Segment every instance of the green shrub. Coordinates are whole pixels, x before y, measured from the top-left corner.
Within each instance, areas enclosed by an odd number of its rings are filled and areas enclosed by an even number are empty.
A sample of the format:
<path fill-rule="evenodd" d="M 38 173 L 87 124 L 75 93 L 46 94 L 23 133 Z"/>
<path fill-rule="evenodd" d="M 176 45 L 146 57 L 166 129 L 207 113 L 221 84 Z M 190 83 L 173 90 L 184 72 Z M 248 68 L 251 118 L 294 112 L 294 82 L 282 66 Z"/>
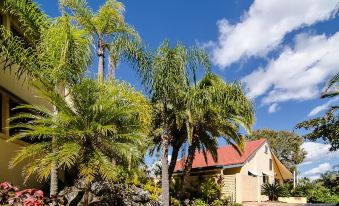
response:
<path fill-rule="evenodd" d="M 244 206 L 242 204 L 238 203 L 234 203 L 232 204 L 228 205 L 230 206 Z"/>
<path fill-rule="evenodd" d="M 275 182 L 275 183 L 270 184 L 268 183 L 263 184 L 262 187 L 262 193 L 263 195 L 267 195 L 271 201 L 273 200 L 277 200 L 279 196 L 283 193 L 283 188 L 279 184 Z"/>
<path fill-rule="evenodd" d="M 220 198 L 221 192 L 221 187 L 212 179 L 206 179 L 201 185 L 200 187 L 201 195 L 208 203 Z"/>
<path fill-rule="evenodd" d="M 215 200 L 211 203 L 211 206 L 223 206 L 223 204 L 222 200 L 217 199 Z"/>
<path fill-rule="evenodd" d="M 150 196 L 151 200 L 158 200 L 158 198 L 161 192 L 161 188 L 157 186 L 157 185 L 150 182 L 149 182 L 145 184 L 143 188 L 150 193 Z"/>
<path fill-rule="evenodd" d="M 197 199 L 196 201 L 195 199 L 195 205 L 198 206 L 208 206 L 208 205 L 205 201 L 201 199 Z"/>
<path fill-rule="evenodd" d="M 313 203 L 324 203 L 335 204 L 339 202 L 339 195 L 332 193 L 330 189 L 326 188 L 322 185 L 318 183 L 319 184 L 313 184 L 313 187 L 309 189 L 308 194 L 308 200 Z"/>
<path fill-rule="evenodd" d="M 170 204 L 172 206 L 180 206 L 180 201 L 178 199 L 171 197 Z"/>

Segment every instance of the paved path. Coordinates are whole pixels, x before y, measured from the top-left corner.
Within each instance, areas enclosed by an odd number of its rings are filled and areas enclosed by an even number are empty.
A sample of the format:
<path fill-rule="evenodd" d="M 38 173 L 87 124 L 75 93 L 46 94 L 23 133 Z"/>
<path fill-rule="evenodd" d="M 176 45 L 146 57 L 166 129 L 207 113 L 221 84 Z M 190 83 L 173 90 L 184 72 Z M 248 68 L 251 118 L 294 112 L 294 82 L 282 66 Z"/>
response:
<path fill-rule="evenodd" d="M 247 202 L 242 204 L 244 205 L 242 206 L 333 206 L 335 205 L 325 204 L 294 204 L 284 203 L 268 202 L 263 202 L 259 203 L 255 202 Z"/>

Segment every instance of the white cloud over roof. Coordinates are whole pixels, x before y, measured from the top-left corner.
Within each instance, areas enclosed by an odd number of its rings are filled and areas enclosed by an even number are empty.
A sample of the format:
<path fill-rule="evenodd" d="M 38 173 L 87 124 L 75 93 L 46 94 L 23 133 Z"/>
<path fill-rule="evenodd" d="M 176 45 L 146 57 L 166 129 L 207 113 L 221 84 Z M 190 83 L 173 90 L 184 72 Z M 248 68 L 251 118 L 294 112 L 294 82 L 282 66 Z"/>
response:
<path fill-rule="evenodd" d="M 262 0 L 255 0 L 249 9 L 242 17 L 239 23 L 232 25 L 225 19 L 218 21 L 219 37 L 217 42 L 209 42 L 206 46 L 212 48 L 212 59 L 215 64 L 222 68 L 226 67 L 233 63 L 246 58 L 254 56 L 264 57 L 269 52 L 277 47 L 288 33 L 302 27 L 311 25 L 321 21 L 327 20 L 333 16 L 333 13 L 337 7 L 338 1 L 336 0 Z"/>
<path fill-rule="evenodd" d="M 259 68 L 243 78 L 242 80 L 249 89 L 248 96 L 254 98 L 262 95 L 262 103 L 266 105 L 293 100 L 303 101 L 319 97 L 323 84 L 330 76 L 339 71 L 339 63 L 338 59 L 339 47 L 339 32 L 338 32 L 331 36 L 321 35 L 314 35 L 303 33 L 296 36 L 294 47 L 286 46 L 277 58 L 269 60 L 268 64 L 263 68 Z"/>

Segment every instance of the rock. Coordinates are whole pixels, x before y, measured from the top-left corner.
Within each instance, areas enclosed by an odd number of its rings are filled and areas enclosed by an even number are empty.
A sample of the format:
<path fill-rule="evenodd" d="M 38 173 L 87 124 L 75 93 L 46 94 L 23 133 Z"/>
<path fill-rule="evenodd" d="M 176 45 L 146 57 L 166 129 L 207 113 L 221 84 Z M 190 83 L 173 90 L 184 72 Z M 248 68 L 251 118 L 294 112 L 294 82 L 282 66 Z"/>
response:
<path fill-rule="evenodd" d="M 132 186 L 128 186 L 124 184 L 113 184 L 103 181 L 99 181 L 92 184 L 90 189 L 91 191 L 89 195 L 90 205 L 93 206 L 160 206 L 160 203 L 156 201 L 152 201 L 150 197 L 150 193 L 140 188 L 133 185 Z M 67 201 L 66 206 L 77 206 L 83 204 L 83 199 L 84 193 L 82 185 L 78 183 L 71 187 L 66 188 L 59 193 L 59 195 L 64 196 Z"/>

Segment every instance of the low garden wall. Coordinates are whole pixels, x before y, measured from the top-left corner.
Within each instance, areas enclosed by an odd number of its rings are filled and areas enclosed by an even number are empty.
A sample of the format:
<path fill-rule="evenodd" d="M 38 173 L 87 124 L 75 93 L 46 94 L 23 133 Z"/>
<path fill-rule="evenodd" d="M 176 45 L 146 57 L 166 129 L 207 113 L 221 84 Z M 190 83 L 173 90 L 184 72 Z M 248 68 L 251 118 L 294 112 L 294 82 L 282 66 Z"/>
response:
<path fill-rule="evenodd" d="M 307 202 L 307 198 L 305 197 L 278 197 L 278 201 L 280 202 L 289 203 L 299 203 L 306 204 Z"/>

